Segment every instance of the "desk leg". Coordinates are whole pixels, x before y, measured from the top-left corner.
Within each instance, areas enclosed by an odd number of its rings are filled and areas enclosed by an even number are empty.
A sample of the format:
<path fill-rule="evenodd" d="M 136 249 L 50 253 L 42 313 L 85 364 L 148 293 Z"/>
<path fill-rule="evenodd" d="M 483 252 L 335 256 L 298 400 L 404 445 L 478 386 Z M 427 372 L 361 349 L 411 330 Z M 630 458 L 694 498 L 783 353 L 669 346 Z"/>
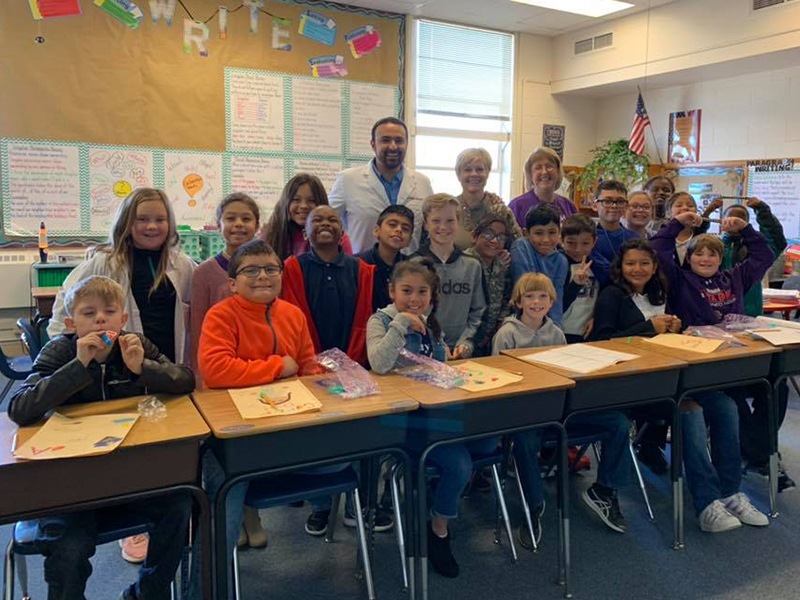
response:
<path fill-rule="evenodd" d="M 557 481 L 557 501 L 560 524 L 559 533 L 558 573 L 557 584 L 564 586 L 564 598 L 571 598 L 570 584 L 570 534 L 569 511 L 568 480 L 569 475 L 568 458 L 568 446 L 566 430 L 562 428 L 559 431 L 559 446 L 558 467 L 559 475 Z"/>
<path fill-rule="evenodd" d="M 427 548 L 427 496 L 426 491 L 427 487 L 425 465 L 428 454 L 433 447 L 429 447 L 424 450 L 421 455 L 418 466 L 417 479 L 417 541 L 417 556 L 419 560 L 421 592 L 421 596 L 422 600 L 428 600 L 428 571 Z"/>
<path fill-rule="evenodd" d="M 211 544 L 207 542 L 211 540 L 212 533 L 211 520 L 211 509 L 209 501 L 204 491 L 199 488 L 195 488 L 190 491 L 199 508 L 198 529 L 199 529 L 197 539 L 201 540 L 200 549 L 201 573 L 209 575 L 202 577 L 201 589 L 203 598 L 212 598 L 213 590 L 212 578 L 213 552 Z M 192 556 L 192 560 L 197 560 L 199 557 Z"/>
<path fill-rule="evenodd" d="M 228 600 L 228 579 L 230 574 L 231 566 L 227 552 L 226 500 L 231 487 L 240 480 L 234 479 L 224 482 L 218 491 L 214 509 L 213 532 L 212 544 L 215 550 L 214 555 L 214 581 L 215 599 L 220 600 Z"/>
<path fill-rule="evenodd" d="M 783 376 L 777 379 L 772 387 L 770 386 L 770 396 L 768 400 L 768 414 L 769 458 L 769 493 L 770 517 L 775 518 L 779 516 L 776 506 L 778 487 L 779 466 L 778 441 L 778 417 L 779 387 L 787 383 L 787 377 Z"/>
<path fill-rule="evenodd" d="M 682 443 L 680 398 L 674 409 L 671 439 L 671 474 L 673 493 L 673 550 L 684 550 L 684 504 L 682 470 Z"/>

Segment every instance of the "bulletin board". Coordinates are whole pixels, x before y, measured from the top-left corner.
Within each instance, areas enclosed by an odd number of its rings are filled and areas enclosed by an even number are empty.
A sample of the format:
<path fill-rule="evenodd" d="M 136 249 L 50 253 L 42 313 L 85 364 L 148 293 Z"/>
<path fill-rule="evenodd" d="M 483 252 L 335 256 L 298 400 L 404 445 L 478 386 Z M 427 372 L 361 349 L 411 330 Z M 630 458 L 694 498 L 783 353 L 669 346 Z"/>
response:
<path fill-rule="evenodd" d="M 258 201 L 265 207 L 275 202 L 282 182 L 297 170 L 321 168 L 324 181 L 369 153 L 368 139 L 352 141 L 350 132 L 363 136 L 364 125 L 351 119 L 353 105 L 377 106 L 396 115 L 402 112 L 404 17 L 392 13 L 350 8 L 326 2 L 264 2 L 253 8 L 254 0 L 234 0 L 229 7 L 223 40 L 218 0 L 185 0 L 177 6 L 170 25 L 162 14 L 156 23 L 148 1 L 137 0 L 142 17 L 134 30 L 88 0 L 80 0 L 81 16 L 34 20 L 27 1 L 0 2 L 0 149 L 5 237 L 34 235 L 39 227 L 32 227 L 43 206 L 51 206 L 48 230 L 60 236 L 74 237 L 106 232 L 109 220 L 128 185 L 171 186 L 210 209 L 236 184 L 263 192 Z M 313 120 L 314 107 L 307 99 L 333 93 L 341 105 L 340 119 L 330 128 L 341 137 L 338 147 L 300 153 L 291 143 L 282 147 L 242 147 L 242 138 L 231 138 L 232 115 L 259 117 L 258 93 L 236 107 L 230 81 L 243 78 L 250 82 L 269 77 L 280 84 L 283 96 L 285 134 L 290 143 L 297 116 L 292 93 L 301 89 L 306 109 L 303 117 Z M 18 226 L 8 226 L 9 167 L 39 168 L 51 193 L 39 202 L 31 197 L 27 213 L 17 211 Z M 195 166 L 209 173 L 200 189 L 189 178 Z M 178 220 L 197 227 L 201 220 L 186 213 Z M 203 21 L 208 30 L 208 40 L 196 42 Z M 273 174 L 269 181 L 254 181 L 263 169 Z M 185 45 L 184 28 L 192 34 Z M 331 110 L 332 101 L 319 111 Z"/>

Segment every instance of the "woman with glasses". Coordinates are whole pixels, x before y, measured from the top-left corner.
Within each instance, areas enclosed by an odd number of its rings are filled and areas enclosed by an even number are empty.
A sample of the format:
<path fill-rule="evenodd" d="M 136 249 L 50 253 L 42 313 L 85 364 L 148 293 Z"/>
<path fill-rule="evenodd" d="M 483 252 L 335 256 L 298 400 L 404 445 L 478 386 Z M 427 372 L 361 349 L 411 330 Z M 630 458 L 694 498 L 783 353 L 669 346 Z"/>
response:
<path fill-rule="evenodd" d="M 527 159 L 524 166 L 525 187 L 528 191 L 524 194 L 512 200 L 509 207 L 513 213 L 520 228 L 524 228 L 526 215 L 532 209 L 543 203 L 550 205 L 558 211 L 562 220 L 568 216 L 579 212 L 574 204 L 567 198 L 556 193 L 561 185 L 564 176 L 561 164 L 561 160 L 556 152 L 548 148 L 542 147 L 535 150 Z"/>
<path fill-rule="evenodd" d="M 455 244 L 462 251 L 471 247 L 473 243 L 473 233 L 478 223 L 484 218 L 490 215 L 500 216 L 506 227 L 506 233 L 510 238 L 509 243 L 521 237 L 522 233 L 516 222 L 513 214 L 498 195 L 485 191 L 485 187 L 492 167 L 492 160 L 487 150 L 480 148 L 470 148 L 461 152 L 457 158 L 455 170 L 463 191 L 457 198 L 462 210 L 462 216 L 459 230 L 456 235 Z M 510 256 L 503 256 L 505 260 L 510 261 Z"/>

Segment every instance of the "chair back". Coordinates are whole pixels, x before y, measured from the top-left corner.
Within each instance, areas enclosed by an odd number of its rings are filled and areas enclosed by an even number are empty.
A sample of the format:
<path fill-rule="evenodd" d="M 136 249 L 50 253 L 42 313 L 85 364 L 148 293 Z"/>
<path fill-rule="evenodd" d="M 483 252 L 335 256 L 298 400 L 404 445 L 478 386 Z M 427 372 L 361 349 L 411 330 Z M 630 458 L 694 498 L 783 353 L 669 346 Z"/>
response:
<path fill-rule="evenodd" d="M 21 318 L 17 320 L 17 325 L 20 331 L 21 337 L 23 344 L 27 350 L 30 357 L 33 361 L 39 353 L 42 347 L 42 340 L 40 334 L 30 321 L 26 319 Z"/>

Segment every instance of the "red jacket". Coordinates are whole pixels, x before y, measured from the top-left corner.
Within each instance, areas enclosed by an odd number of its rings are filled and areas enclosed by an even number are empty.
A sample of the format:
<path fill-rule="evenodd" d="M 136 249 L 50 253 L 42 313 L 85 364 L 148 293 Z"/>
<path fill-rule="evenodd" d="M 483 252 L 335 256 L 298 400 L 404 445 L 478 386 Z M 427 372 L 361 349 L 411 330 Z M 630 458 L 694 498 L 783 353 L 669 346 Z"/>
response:
<path fill-rule="evenodd" d="M 205 386 L 212 388 L 246 387 L 266 384 L 280 378 L 283 367 L 282 357 L 288 355 L 295 359 L 299 366 L 298 376 L 318 371 L 314 350 L 305 317 L 297 307 L 279 298 L 269 305 L 250 302 L 237 294 L 216 304 L 209 309 L 203 322 L 198 354 L 199 367 Z"/>
<path fill-rule="evenodd" d="M 358 290 L 352 328 L 347 349 L 343 349 L 350 358 L 366 367 L 368 365 L 366 349 L 366 324 L 372 313 L 372 296 L 374 273 L 374 266 L 368 265 L 359 259 L 358 280 Z M 302 269 L 296 257 L 292 256 L 285 261 L 282 283 L 282 298 L 300 308 L 308 323 L 310 333 L 316 353 L 322 352 L 318 333 L 308 304 Z"/>

